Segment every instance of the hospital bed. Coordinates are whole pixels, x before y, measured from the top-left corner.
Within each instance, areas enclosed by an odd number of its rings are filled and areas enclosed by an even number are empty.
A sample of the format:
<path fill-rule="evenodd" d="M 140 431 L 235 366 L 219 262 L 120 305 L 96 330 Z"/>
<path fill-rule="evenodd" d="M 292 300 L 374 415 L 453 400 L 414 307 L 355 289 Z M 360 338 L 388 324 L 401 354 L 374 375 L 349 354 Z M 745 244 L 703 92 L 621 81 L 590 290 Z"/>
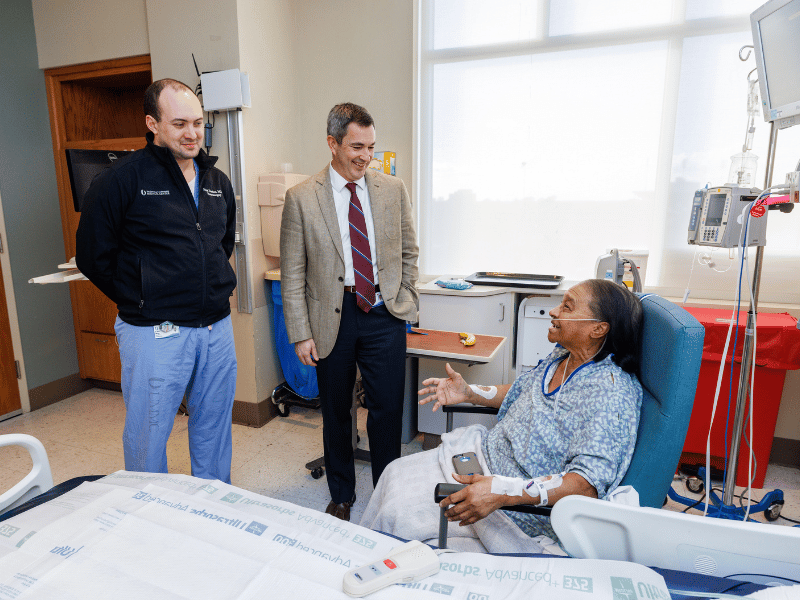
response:
<path fill-rule="evenodd" d="M 0 517 L 0 599 L 55 598 L 207 598 L 239 600 L 254 598 L 344 598 L 341 581 L 348 570 L 382 558 L 403 543 L 397 539 L 289 502 L 269 498 L 224 483 L 175 474 L 120 472 L 86 483 L 21 513 L 25 504 Z M 659 574 L 642 566 L 610 561 L 557 561 L 547 557 L 502 557 L 463 553 L 441 555 L 439 573 L 407 586 L 391 586 L 372 595 L 375 599 L 497 599 L 542 596 L 559 600 L 587 600 L 586 585 L 599 598 L 614 598 L 614 589 L 640 586 L 660 598 L 667 598 L 666 584 Z M 574 584 L 575 589 L 563 589 L 564 580 Z"/>
<path fill-rule="evenodd" d="M 32 436 L 21 434 L 8 434 L 0 436 L 0 447 L 20 446 L 29 452 L 32 463 L 31 471 L 21 480 L 11 488 L 0 495 L 0 515 L 13 508 L 20 505 L 37 496 L 53 488 L 53 479 L 45 448 L 40 441 Z"/>
<path fill-rule="evenodd" d="M 11 503 L 0 504 L 0 598 L 8 597 L 98 598 L 134 595 L 152 598 L 214 597 L 223 598 L 341 598 L 341 580 L 347 569 L 384 556 L 402 541 L 288 502 L 272 499 L 217 481 L 202 480 L 184 475 L 119 472 L 105 477 L 74 478 L 7 511 Z M 425 581 L 376 593 L 374 598 L 460 598 L 483 599 L 543 597 L 566 600 L 615 599 L 632 586 L 642 598 L 665 600 L 670 592 L 673 600 L 700 598 L 694 592 L 744 595 L 763 587 L 749 583 L 669 569 L 653 569 L 617 561 L 560 559 L 550 556 L 492 556 L 462 553 L 441 555 L 441 573 Z M 0 435 L 0 446 L 22 443 L 32 454 L 34 474 L 49 471 L 45 449 L 28 435 Z M 24 487 L 34 491 L 48 484 L 26 476 Z"/>
<path fill-rule="evenodd" d="M 342 578 L 349 569 L 385 556 L 402 541 L 288 502 L 272 499 L 217 481 L 202 480 L 184 475 L 119 472 L 77 487 L 29 510 L 0 516 L 0 598 L 108 598 L 131 597 L 162 598 L 346 598 L 341 591 Z M 666 600 L 673 589 L 672 599 L 699 598 L 692 590 L 743 595 L 761 587 L 728 579 L 700 576 L 616 561 L 559 559 L 551 556 L 498 556 L 457 553 L 440 555 L 440 573 L 417 583 L 385 589 L 369 597 L 407 599 L 488 599 L 544 597 L 555 600 L 615 599 L 624 597 Z"/>

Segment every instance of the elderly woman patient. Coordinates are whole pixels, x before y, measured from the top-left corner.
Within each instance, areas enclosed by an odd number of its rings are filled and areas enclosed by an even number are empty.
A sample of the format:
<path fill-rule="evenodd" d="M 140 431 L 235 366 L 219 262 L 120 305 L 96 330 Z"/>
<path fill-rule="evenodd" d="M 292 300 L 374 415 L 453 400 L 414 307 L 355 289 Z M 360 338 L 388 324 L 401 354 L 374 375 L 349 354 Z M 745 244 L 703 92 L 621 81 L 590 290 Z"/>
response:
<path fill-rule="evenodd" d="M 638 298 L 627 289 L 605 280 L 586 280 L 567 291 L 560 305 L 552 311 L 548 340 L 557 344 L 552 353 L 535 368 L 520 375 L 512 385 L 486 386 L 467 385 L 461 375 L 446 365 L 447 377 L 423 380 L 420 404 L 434 402 L 433 409 L 462 402 L 499 407 L 498 423 L 491 431 L 478 424 L 444 434 L 439 448 L 394 460 L 383 473 L 360 524 L 408 539 L 434 539 L 438 532 L 439 510 L 433 501 L 433 489 L 438 481 L 470 484 L 442 501 L 448 519 L 463 527 L 450 528 L 450 546 L 464 550 L 481 550 L 481 546 L 491 552 L 562 552 L 547 517 L 497 510 L 501 507 L 518 504 L 551 505 L 566 495 L 577 494 L 603 498 L 618 486 L 630 463 L 636 438 L 643 392 L 637 378 L 642 309 Z M 484 475 L 455 475 L 451 456 L 470 451 L 476 453 Z"/>

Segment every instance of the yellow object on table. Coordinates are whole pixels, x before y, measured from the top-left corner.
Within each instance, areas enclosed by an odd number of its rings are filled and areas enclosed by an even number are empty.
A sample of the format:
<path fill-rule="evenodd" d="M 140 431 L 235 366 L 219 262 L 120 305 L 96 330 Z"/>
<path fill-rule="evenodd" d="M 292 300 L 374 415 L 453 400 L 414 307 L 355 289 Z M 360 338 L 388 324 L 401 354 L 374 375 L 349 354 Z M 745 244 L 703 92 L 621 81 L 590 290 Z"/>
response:
<path fill-rule="evenodd" d="M 472 346 L 476 343 L 476 339 L 475 335 L 470 333 L 465 332 L 461 332 L 457 335 L 459 335 L 461 343 L 465 346 Z"/>

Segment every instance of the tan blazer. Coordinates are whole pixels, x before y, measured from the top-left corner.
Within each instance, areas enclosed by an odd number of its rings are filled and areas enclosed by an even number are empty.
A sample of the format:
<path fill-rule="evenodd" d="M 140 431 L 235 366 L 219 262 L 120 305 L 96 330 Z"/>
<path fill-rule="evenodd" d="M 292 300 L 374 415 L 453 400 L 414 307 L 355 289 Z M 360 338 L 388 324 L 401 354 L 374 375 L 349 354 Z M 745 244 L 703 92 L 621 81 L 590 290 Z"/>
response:
<path fill-rule="evenodd" d="M 341 235 L 337 218 L 328 166 L 317 174 L 287 191 L 282 217 L 280 246 L 281 260 L 281 283 L 284 315 L 290 343 L 313 338 L 319 358 L 324 358 L 331 352 L 338 334 L 344 291 L 345 270 Z M 390 313 L 402 320 L 417 321 L 418 293 L 416 289 L 418 249 L 409 196 L 402 180 L 368 168 L 366 177 L 375 235 L 376 261 L 381 295 Z"/>

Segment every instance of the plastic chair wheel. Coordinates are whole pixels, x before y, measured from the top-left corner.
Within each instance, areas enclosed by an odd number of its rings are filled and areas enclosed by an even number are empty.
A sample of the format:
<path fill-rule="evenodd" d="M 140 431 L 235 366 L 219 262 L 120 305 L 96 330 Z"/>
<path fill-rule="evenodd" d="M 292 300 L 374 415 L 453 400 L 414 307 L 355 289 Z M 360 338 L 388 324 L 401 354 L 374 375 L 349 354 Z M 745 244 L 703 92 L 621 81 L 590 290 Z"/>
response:
<path fill-rule="evenodd" d="M 688 490 L 693 493 L 701 493 L 704 488 L 704 484 L 702 480 L 695 477 L 691 477 L 686 480 L 685 484 Z"/>
<path fill-rule="evenodd" d="M 282 417 L 288 417 L 290 413 L 290 409 L 289 405 L 286 404 L 281 402 L 276 404 L 277 410 L 278 410 L 278 414 Z"/>
<path fill-rule="evenodd" d="M 769 521 L 775 521 L 779 518 L 782 508 L 782 504 L 778 503 L 773 503 L 769 508 L 764 511 L 764 517 Z"/>
<path fill-rule="evenodd" d="M 324 474 L 324 467 L 320 467 L 313 469 L 310 473 L 312 478 L 316 480 L 316 479 L 320 479 Z"/>

